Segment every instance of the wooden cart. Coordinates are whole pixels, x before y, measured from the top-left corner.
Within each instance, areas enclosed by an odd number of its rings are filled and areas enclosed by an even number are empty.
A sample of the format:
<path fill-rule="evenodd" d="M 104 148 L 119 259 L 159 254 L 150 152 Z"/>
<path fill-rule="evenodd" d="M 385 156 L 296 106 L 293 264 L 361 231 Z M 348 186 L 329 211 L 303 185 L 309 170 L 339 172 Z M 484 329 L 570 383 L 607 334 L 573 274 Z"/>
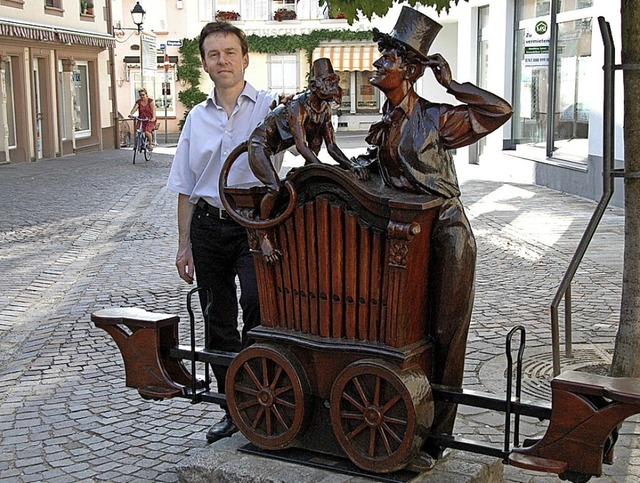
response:
<path fill-rule="evenodd" d="M 262 314 L 262 326 L 250 332 L 256 343 L 242 351 L 229 367 L 226 386 L 227 401 L 235 423 L 249 440 L 263 449 L 280 449 L 292 446 L 349 457 L 358 467 L 377 472 L 391 472 L 404 467 L 415 457 L 426 436 L 433 419 L 433 399 L 429 382 L 432 369 L 432 349 L 427 312 L 427 280 L 431 231 L 442 200 L 433 197 L 408 194 L 384 187 L 379 178 L 361 183 L 335 166 L 313 165 L 299 169 L 287 179 L 295 194 L 294 208 L 287 217 L 268 229 L 251 228 L 262 223 L 255 218 L 264 189 L 253 186 L 226 188 L 228 211 L 248 227 L 250 244 L 255 258 Z M 275 261 L 264 256 L 264 245 L 280 253 Z"/>
<path fill-rule="evenodd" d="M 178 344 L 179 317 L 131 308 L 108 308 L 92 313 L 93 322 L 112 336 L 123 355 L 127 386 L 135 387 L 144 399 L 189 398 L 194 402 L 226 402 L 240 431 L 255 445 L 268 451 L 294 447 L 347 458 L 367 472 L 389 473 L 411 465 L 426 438 L 430 443 L 500 457 L 506 464 L 560 475 L 562 479 L 583 483 L 602 473 L 602 464 L 612 464 L 618 426 L 628 417 L 640 412 L 640 379 L 602 377 L 568 370 L 552 380 L 552 408 L 521 402 L 518 381 L 515 399 L 511 395 L 510 337 L 518 328 L 522 333 L 516 374 L 520 374 L 525 328 L 516 326 L 508 336 L 507 398 L 431 384 L 433 351 L 427 310 L 428 278 L 431 231 L 441 203 L 440 199 L 404 193 L 384 187 L 378 178 L 361 183 L 337 167 L 312 164 L 287 176 L 285 197 L 275 219 L 260 220 L 257 215 L 266 187 L 244 186 L 225 188 L 225 204 L 230 214 L 247 227 L 258 278 L 263 324 L 249 332 L 256 342 L 238 354 L 196 348 L 193 315 L 191 319 L 191 347 Z M 434 400 L 505 412 L 504 450 L 445 435 L 430 434 Z M 510 447 L 510 419 L 515 418 L 514 445 L 518 447 L 518 427 L 520 415 L 551 421 L 541 440 L 525 440 L 522 449 Z M 196 362 L 208 364 L 229 365 L 225 395 L 210 390 L 206 374 L 204 382 L 196 378 Z M 182 361 L 191 360 L 191 371 Z"/>

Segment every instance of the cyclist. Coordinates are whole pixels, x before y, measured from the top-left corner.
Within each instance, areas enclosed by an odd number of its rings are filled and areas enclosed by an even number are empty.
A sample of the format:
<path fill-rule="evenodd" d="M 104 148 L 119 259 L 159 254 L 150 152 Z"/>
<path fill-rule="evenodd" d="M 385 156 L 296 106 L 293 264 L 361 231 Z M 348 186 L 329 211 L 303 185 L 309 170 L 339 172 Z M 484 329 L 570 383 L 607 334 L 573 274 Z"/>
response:
<path fill-rule="evenodd" d="M 147 138 L 147 142 L 149 151 L 153 151 L 153 134 L 156 124 L 156 113 L 154 101 L 148 97 L 147 89 L 141 87 L 138 91 L 139 97 L 136 101 L 130 113 L 131 117 L 137 109 L 138 113 L 138 117 L 142 119 L 149 119 L 146 121 L 140 121 L 143 129 Z"/>

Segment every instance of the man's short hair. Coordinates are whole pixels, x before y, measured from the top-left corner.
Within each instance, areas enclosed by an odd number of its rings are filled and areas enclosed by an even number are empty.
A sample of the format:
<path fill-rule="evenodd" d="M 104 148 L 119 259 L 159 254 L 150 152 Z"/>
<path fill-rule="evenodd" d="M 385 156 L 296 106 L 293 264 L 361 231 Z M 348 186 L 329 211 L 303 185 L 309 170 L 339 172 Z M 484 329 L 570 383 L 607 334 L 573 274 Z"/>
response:
<path fill-rule="evenodd" d="M 242 30 L 228 22 L 210 22 L 204 26 L 200 34 L 199 41 L 199 47 L 202 60 L 205 58 L 204 46 L 204 42 L 207 37 L 212 34 L 218 34 L 227 35 L 231 34 L 236 36 L 240 41 L 242 53 L 243 56 L 249 52 L 248 43 L 246 35 Z"/>

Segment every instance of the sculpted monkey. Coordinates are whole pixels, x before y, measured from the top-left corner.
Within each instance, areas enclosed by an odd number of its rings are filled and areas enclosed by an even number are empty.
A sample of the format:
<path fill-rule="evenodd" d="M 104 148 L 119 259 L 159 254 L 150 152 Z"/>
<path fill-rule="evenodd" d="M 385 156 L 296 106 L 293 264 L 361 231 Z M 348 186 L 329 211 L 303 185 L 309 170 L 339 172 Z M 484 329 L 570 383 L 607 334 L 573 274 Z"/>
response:
<path fill-rule="evenodd" d="M 262 219 L 268 218 L 281 188 L 281 182 L 271 162 L 271 156 L 295 145 L 297 152 L 305 158 L 305 165 L 321 162 L 317 156 L 324 142 L 330 156 L 344 168 L 352 170 L 359 178 L 366 179 L 369 172 L 352 164 L 336 143 L 334 130 L 331 121 L 331 103 L 340 103 L 343 91 L 339 85 L 339 76 L 335 74 L 330 59 L 320 58 L 313 62 L 314 80 L 310 82 L 309 89 L 271 111 L 260 125 L 254 130 L 247 143 L 249 163 L 254 175 L 268 187 L 268 193 L 262 200 L 260 214 Z"/>

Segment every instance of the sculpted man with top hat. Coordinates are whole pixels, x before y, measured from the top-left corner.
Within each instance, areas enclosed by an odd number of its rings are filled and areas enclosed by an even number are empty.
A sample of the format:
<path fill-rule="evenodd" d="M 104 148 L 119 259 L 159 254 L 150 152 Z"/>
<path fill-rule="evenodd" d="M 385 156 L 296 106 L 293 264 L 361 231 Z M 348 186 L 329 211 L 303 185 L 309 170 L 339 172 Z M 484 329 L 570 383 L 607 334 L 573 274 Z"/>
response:
<path fill-rule="evenodd" d="M 471 144 L 498 128 L 510 118 L 513 109 L 506 101 L 470 83 L 459 83 L 453 80 L 449 65 L 440 54 L 428 55 L 428 49 L 442 26 L 410 7 L 404 7 L 392 32 L 386 35 L 374 28 L 373 37 L 378 44 L 382 56 L 373 63 L 375 70 L 370 82 L 386 94 L 382 121 L 372 125 L 366 139 L 371 146 L 367 154 L 357 158 L 358 163 L 380 171 L 384 183 L 400 190 L 435 195 L 444 199 L 432 236 L 429 275 L 429 321 L 435 345 L 433 383 L 456 387 L 462 386 L 467 336 L 473 303 L 476 248 L 474 236 L 459 197 L 460 191 L 450 150 Z M 438 82 L 462 104 L 456 105 L 429 102 L 414 91 L 414 84 L 427 67 L 432 70 Z M 457 406 L 437 402 L 432 432 L 436 434 L 452 434 Z M 425 447 L 425 451 L 436 459 L 441 455 L 441 448 Z"/>

